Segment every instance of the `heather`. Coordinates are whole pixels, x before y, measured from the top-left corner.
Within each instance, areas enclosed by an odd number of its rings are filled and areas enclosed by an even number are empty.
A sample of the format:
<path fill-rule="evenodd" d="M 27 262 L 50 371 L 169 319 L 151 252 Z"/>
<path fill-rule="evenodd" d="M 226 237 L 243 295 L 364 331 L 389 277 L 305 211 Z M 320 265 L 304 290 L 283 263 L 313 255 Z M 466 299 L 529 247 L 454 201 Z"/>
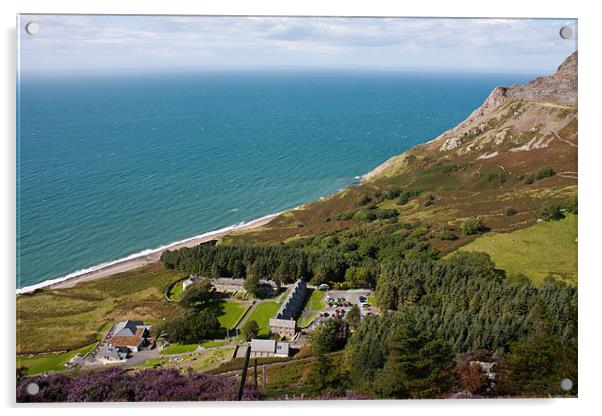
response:
<path fill-rule="evenodd" d="M 53 374 L 22 379 L 18 381 L 17 392 L 17 402 L 116 402 L 173 401 L 231 401 L 237 398 L 239 383 L 237 379 L 231 377 L 201 373 L 193 373 L 183 374 L 173 369 L 147 370 L 135 372 L 127 372 L 121 369 L 114 368 L 95 372 L 86 372 L 71 376 L 63 374 Z M 254 400 L 258 399 L 258 393 L 251 388 L 246 388 L 243 400 Z M 29 383 L 37 383 L 40 391 L 34 395 L 28 394 L 26 388 Z"/>

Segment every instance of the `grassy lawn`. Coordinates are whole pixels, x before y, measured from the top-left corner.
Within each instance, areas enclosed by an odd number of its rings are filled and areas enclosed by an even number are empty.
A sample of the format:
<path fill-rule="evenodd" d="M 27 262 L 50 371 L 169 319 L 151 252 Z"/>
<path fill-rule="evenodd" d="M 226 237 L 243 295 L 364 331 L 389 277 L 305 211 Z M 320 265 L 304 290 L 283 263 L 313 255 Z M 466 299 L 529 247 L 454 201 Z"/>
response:
<path fill-rule="evenodd" d="M 161 355 L 180 354 L 192 352 L 198 348 L 199 344 L 180 344 L 174 343 L 160 351 Z"/>
<path fill-rule="evenodd" d="M 164 298 L 163 292 L 166 285 L 183 277 L 181 272 L 165 270 L 161 264 L 156 263 L 111 277 L 82 283 L 72 288 L 60 289 L 44 289 L 33 294 L 17 295 L 17 354 L 38 353 L 73 350 L 95 342 L 100 330 L 104 329 L 108 321 L 113 322 L 129 319 L 147 320 L 169 318 L 177 312 L 178 306 Z"/>
<path fill-rule="evenodd" d="M 65 370 L 65 364 L 78 353 L 85 355 L 91 351 L 95 347 L 96 343 L 91 344 L 78 349 L 62 353 L 56 353 L 42 354 L 31 357 L 23 356 L 17 357 L 17 368 L 22 367 L 28 367 L 27 374 L 32 375 L 45 372 Z"/>
<path fill-rule="evenodd" d="M 521 273 L 527 275 L 535 285 L 541 284 L 544 278 L 551 274 L 561 277 L 565 281 L 573 285 L 577 284 L 577 216 L 568 214 L 566 218 L 560 221 L 542 222 L 528 228 L 510 233 L 496 234 L 485 234 L 461 249 L 468 251 L 480 251 L 488 253 L 498 268 L 505 270 L 509 274 Z"/>
<path fill-rule="evenodd" d="M 326 296 L 326 292 L 319 290 L 314 289 L 311 294 L 307 303 L 307 308 L 309 309 L 316 310 L 320 310 L 324 308 L 324 299 Z"/>
<path fill-rule="evenodd" d="M 234 328 L 248 308 L 247 304 L 235 302 L 227 302 L 222 305 L 222 309 L 223 315 L 218 316 L 218 320 L 222 327 L 230 329 Z"/>
<path fill-rule="evenodd" d="M 200 344 L 200 345 L 205 348 L 212 348 L 220 346 L 225 345 L 226 342 L 224 341 L 207 341 Z"/>
<path fill-rule="evenodd" d="M 280 304 L 274 301 L 266 301 L 257 305 L 252 311 L 248 319 L 251 320 L 255 320 L 258 324 L 260 329 L 259 334 L 262 335 L 269 335 L 269 319 L 274 317 L 280 307 Z"/>
<path fill-rule="evenodd" d="M 182 282 L 176 282 L 171 288 L 168 294 L 169 298 L 175 301 L 179 301 L 182 299 L 184 291 Z"/>
<path fill-rule="evenodd" d="M 165 356 L 150 358 L 137 368 L 176 368 L 183 371 L 187 371 L 190 368 L 195 371 L 204 371 L 215 368 L 221 364 L 230 361 L 235 350 L 231 348 L 220 348 L 220 349 L 198 352 L 194 352 L 188 355 L 176 358 Z"/>
<path fill-rule="evenodd" d="M 318 313 L 312 313 L 310 317 L 300 317 L 297 321 L 297 326 L 300 328 L 305 328 L 310 325 L 313 320 L 318 316 Z"/>

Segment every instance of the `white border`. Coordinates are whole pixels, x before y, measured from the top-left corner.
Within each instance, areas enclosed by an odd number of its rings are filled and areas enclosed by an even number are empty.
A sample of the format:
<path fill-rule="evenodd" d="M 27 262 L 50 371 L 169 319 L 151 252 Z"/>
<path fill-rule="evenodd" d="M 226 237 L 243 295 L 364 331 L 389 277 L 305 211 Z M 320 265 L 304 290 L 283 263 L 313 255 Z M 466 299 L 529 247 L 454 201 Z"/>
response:
<path fill-rule="evenodd" d="M 101 406 L 96 405 L 55 406 L 49 408 L 14 406 L 15 299 L 14 295 L 15 255 L 15 13 L 101 13 L 124 14 L 185 14 L 382 16 L 487 17 L 550 17 L 579 19 L 579 99 L 580 103 L 579 128 L 580 137 L 579 168 L 580 173 L 579 260 L 580 360 L 579 399 L 565 400 L 430 401 L 396 402 L 292 402 L 276 403 L 147 405 L 137 411 L 152 415 L 196 411 L 224 414 L 266 415 L 285 412 L 289 415 L 313 414 L 364 415 L 375 407 L 378 412 L 395 413 L 408 412 L 424 414 L 464 415 L 469 414 L 506 415 L 510 413 L 530 411 L 549 415 L 586 414 L 600 412 L 596 405 L 600 402 L 600 347 L 601 343 L 600 304 L 602 274 L 599 263 L 602 232 L 600 225 L 602 169 L 602 127 L 600 123 L 600 77 L 602 73 L 600 62 L 601 17 L 595 7 L 596 2 L 586 2 L 549 0 L 543 1 L 506 0 L 499 2 L 460 0 L 442 1 L 316 0 L 246 0 L 197 1 L 175 0 L 83 0 L 5 0 L 0 3 L 3 40 L 1 57 L 3 96 L 0 102 L 3 129 L 1 156 L 2 179 L 0 183 L 2 216 L 0 260 L 4 272 L 0 278 L 3 285 L 4 307 L 1 387 L 2 403 L 10 413 L 31 414 L 51 413 L 100 415 L 108 412 L 120 414 L 119 405 Z"/>

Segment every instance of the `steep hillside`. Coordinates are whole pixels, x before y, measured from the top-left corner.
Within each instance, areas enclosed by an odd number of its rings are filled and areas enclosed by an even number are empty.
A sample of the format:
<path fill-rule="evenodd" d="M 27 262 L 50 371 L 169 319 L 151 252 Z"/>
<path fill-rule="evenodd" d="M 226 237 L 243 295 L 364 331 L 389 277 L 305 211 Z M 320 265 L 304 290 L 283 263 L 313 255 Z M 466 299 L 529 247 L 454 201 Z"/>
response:
<path fill-rule="evenodd" d="M 367 221 L 363 220 L 366 209 L 378 213 L 398 211 L 397 225 L 420 224 L 422 237 L 433 247 L 444 252 L 450 252 L 474 240 L 475 236 L 460 232 L 460 227 L 468 218 L 480 217 L 489 231 L 507 232 L 531 226 L 537 222 L 541 208 L 547 203 L 561 203 L 577 195 L 577 55 L 575 51 L 551 76 L 538 78 L 526 84 L 495 88 L 483 104 L 464 121 L 433 140 L 392 158 L 363 177 L 363 183 L 323 200 L 283 214 L 261 229 L 229 236 L 223 243 L 292 241 L 322 234 L 335 234 L 387 229 L 392 232 L 390 216 L 384 221 L 369 215 Z"/>

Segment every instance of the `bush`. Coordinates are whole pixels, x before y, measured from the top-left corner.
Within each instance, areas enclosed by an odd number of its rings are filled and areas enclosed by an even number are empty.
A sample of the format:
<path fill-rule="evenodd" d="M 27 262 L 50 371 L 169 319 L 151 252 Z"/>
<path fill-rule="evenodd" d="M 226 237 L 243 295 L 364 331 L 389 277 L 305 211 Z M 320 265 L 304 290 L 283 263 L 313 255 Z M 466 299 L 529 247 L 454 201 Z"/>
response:
<path fill-rule="evenodd" d="M 569 199 L 563 204 L 566 211 L 573 214 L 578 214 L 578 200 L 577 196 L 574 197 Z"/>
<path fill-rule="evenodd" d="M 549 167 L 547 168 L 541 169 L 541 170 L 537 172 L 536 177 L 537 180 L 539 180 L 543 179 L 547 177 L 550 177 L 555 175 L 555 170 Z"/>
<path fill-rule="evenodd" d="M 254 320 L 249 320 L 242 326 L 241 330 L 241 334 L 243 338 L 247 341 L 257 337 L 259 333 L 259 328 L 260 330 L 258 323 Z"/>
<path fill-rule="evenodd" d="M 435 237 L 441 240 L 455 240 L 458 238 L 457 237 L 453 231 L 454 230 L 451 230 L 447 224 L 443 224 L 438 227 L 438 228 L 435 234 Z"/>
<path fill-rule="evenodd" d="M 433 205 L 433 204 L 435 200 L 435 196 L 431 194 L 430 193 L 425 201 L 424 205 L 425 207 L 429 207 L 429 206 Z"/>
<path fill-rule="evenodd" d="M 498 171 L 490 172 L 487 174 L 487 178 L 488 182 L 493 183 L 499 185 L 501 185 L 506 182 L 508 174 L 505 170 L 496 170 Z"/>
<path fill-rule="evenodd" d="M 461 232 L 466 235 L 473 235 L 478 234 L 485 231 L 486 229 L 485 225 L 483 221 L 480 217 L 474 217 L 476 218 L 471 218 L 465 221 L 461 228 Z"/>
<path fill-rule="evenodd" d="M 526 176 L 523 181 L 524 183 L 528 185 L 533 183 L 534 181 L 534 180 L 533 176 Z"/>
<path fill-rule="evenodd" d="M 552 203 L 546 203 L 542 208 L 539 213 L 539 217 L 545 221 L 555 221 L 564 218 L 564 214 L 562 213 L 560 205 Z"/>
<path fill-rule="evenodd" d="M 377 217 L 375 213 L 370 210 L 366 209 L 360 209 L 356 211 L 355 211 L 353 215 L 353 219 L 358 221 L 365 222 L 371 222 L 377 219 Z"/>
<path fill-rule="evenodd" d="M 399 198 L 397 201 L 398 206 L 399 205 L 403 205 L 407 204 L 412 197 L 418 194 L 415 192 L 404 191 L 400 193 Z"/>
<path fill-rule="evenodd" d="M 371 202 L 371 198 L 367 195 L 365 194 L 358 200 L 358 204 L 361 206 L 364 206 Z"/>
<path fill-rule="evenodd" d="M 375 211 L 376 218 L 380 220 L 394 218 L 396 219 L 399 215 L 398 211 L 394 209 L 379 209 Z"/>
<path fill-rule="evenodd" d="M 514 208 L 510 207 L 506 209 L 506 216 L 511 216 L 515 215 L 518 211 Z"/>

